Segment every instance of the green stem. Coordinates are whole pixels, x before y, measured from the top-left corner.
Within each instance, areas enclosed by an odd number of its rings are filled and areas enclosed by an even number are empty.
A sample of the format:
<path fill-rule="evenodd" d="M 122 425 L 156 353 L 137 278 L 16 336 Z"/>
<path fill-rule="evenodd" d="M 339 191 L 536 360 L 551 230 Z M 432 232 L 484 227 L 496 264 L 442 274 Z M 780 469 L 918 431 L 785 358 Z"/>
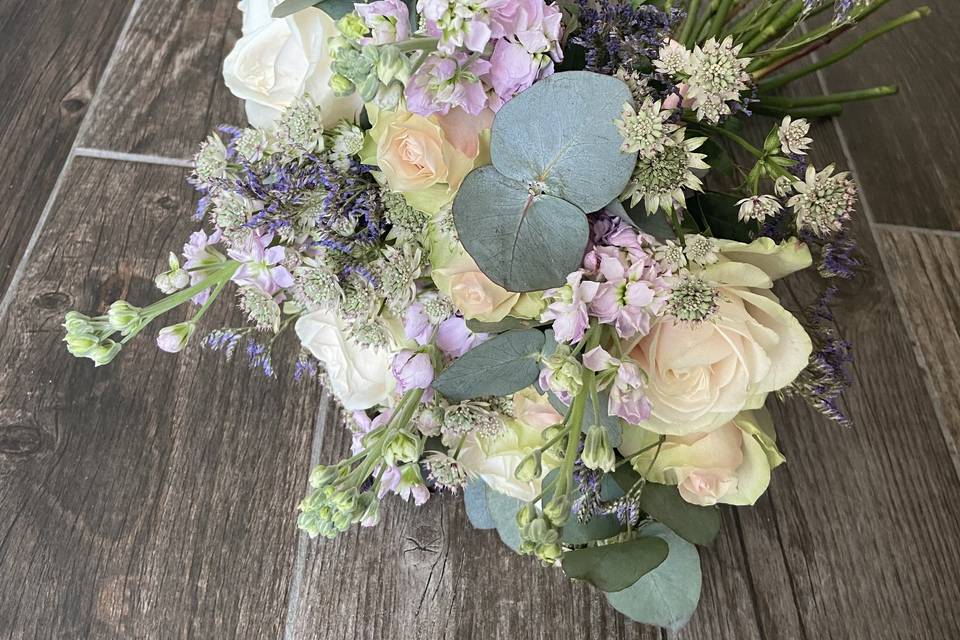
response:
<path fill-rule="evenodd" d="M 687 15 L 678 37 L 680 42 L 689 48 L 694 44 L 690 41 L 694 35 L 694 30 L 697 22 L 700 9 L 701 0 L 690 0 L 690 4 Z"/>
<path fill-rule="evenodd" d="M 803 77 L 835 63 L 850 55 L 871 41 L 895 29 L 920 19 L 930 14 L 930 7 L 922 6 L 882 25 L 876 29 L 866 34 L 848 46 L 827 57 L 797 71 L 761 81 L 757 85 L 760 92 L 768 92 L 781 87 Z"/>
<path fill-rule="evenodd" d="M 419 37 L 415 37 L 392 45 L 400 51 L 405 53 L 412 51 L 426 51 L 428 52 L 436 50 L 439 42 L 438 38 Z"/>
<path fill-rule="evenodd" d="M 776 108 L 790 109 L 826 105 L 830 105 L 876 98 L 898 94 L 898 88 L 891 84 L 864 89 L 817 96 L 802 97 L 794 98 L 778 96 L 767 96 L 761 97 L 760 104 Z"/>
<path fill-rule="evenodd" d="M 217 286 L 231 278 L 240 266 L 239 261 L 227 260 L 214 270 L 210 276 L 195 285 L 160 300 L 143 309 L 143 313 L 149 318 L 147 322 L 188 301 L 196 295 L 212 287 Z"/>
<path fill-rule="evenodd" d="M 752 107 L 753 111 L 760 115 L 779 118 L 788 115 L 795 118 L 819 118 L 836 116 L 841 114 L 843 109 L 842 104 L 833 104 L 807 107 L 793 108 L 784 108 L 759 104 Z"/>
<path fill-rule="evenodd" d="M 778 36 L 786 29 L 795 23 L 797 16 L 802 12 L 803 6 L 803 0 L 795 0 L 779 14 L 775 14 L 773 20 L 762 29 L 752 38 L 748 41 L 739 54 L 743 56 L 751 53 L 767 42 L 771 39 Z"/>
<path fill-rule="evenodd" d="M 726 129 L 701 122 L 694 122 L 692 123 L 708 132 L 723 136 L 739 145 L 756 158 L 762 158 L 763 154 L 762 150 L 756 147 L 740 136 Z"/>
<path fill-rule="evenodd" d="M 713 18 L 713 22 L 708 35 L 715 38 L 719 38 L 721 34 L 728 15 L 732 6 L 733 0 L 721 0 L 718 8 Z"/>

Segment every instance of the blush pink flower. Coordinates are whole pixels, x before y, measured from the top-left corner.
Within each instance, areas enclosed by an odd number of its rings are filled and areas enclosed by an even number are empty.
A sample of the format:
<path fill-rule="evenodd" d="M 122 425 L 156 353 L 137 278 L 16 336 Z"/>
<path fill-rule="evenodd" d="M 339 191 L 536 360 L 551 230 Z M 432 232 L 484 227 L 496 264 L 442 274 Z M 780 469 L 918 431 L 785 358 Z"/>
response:
<path fill-rule="evenodd" d="M 604 383 L 603 387 L 610 385 L 608 408 L 609 415 L 618 416 L 630 424 L 638 424 L 649 417 L 652 408 L 645 392 L 645 376 L 637 364 L 629 360 L 618 360 L 601 347 L 595 347 L 583 355 L 583 365 L 596 372 L 608 374 L 599 378 L 608 381 L 611 373 L 615 371 L 611 382 Z"/>
<path fill-rule="evenodd" d="M 401 351 L 395 355 L 391 367 L 391 372 L 396 380 L 396 392 L 402 394 L 413 389 L 428 389 L 434 378 L 434 369 L 428 354 L 409 351 Z"/>
<path fill-rule="evenodd" d="M 602 323 L 614 325 L 620 337 L 628 338 L 649 333 L 652 320 L 661 313 L 668 301 L 670 288 L 656 262 L 644 254 L 625 254 L 618 251 L 616 256 L 604 251 L 599 260 L 599 271 L 605 281 L 600 284 L 596 295 L 590 303 L 590 310 Z"/>
<path fill-rule="evenodd" d="M 495 112 L 504 104 L 518 94 L 532 85 L 535 81 L 552 73 L 554 67 L 550 61 L 545 69 L 536 55 L 527 51 L 521 44 L 505 40 L 498 40 L 490 60 L 491 65 L 489 81 L 495 93 L 491 100 L 491 107 Z"/>
<path fill-rule="evenodd" d="M 548 54 L 557 62 L 562 61 L 563 57 L 560 42 L 562 27 L 562 14 L 558 7 L 552 4 L 548 5 L 542 0 L 515 0 L 507 3 L 496 12 L 494 19 L 503 31 L 506 38 L 516 39 L 530 54 Z"/>
<path fill-rule="evenodd" d="M 228 255 L 233 259 L 241 263 L 239 267 L 232 278 L 237 284 L 256 287 L 268 295 L 273 295 L 282 289 L 290 287 L 295 283 L 291 274 L 282 264 L 285 258 L 285 251 L 283 246 L 270 246 L 274 236 L 273 231 L 263 234 L 251 233 L 242 248 L 229 249 Z"/>
<path fill-rule="evenodd" d="M 220 266 L 225 260 L 224 255 L 212 248 L 221 241 L 221 232 L 218 228 L 213 234 L 207 235 L 205 231 L 199 230 L 191 234 L 189 240 L 183 247 L 183 254 L 185 261 L 182 268 L 190 273 L 190 285 L 196 285 L 207 277 L 212 269 Z M 210 293 L 209 289 L 194 296 L 191 301 L 199 305 L 207 301 Z"/>

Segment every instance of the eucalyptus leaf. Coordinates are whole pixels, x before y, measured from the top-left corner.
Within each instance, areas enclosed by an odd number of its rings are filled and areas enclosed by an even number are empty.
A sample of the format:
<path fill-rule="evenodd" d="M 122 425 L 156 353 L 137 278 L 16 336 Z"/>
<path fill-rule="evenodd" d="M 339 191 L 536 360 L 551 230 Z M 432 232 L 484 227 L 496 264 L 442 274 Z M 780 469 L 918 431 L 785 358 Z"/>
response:
<path fill-rule="evenodd" d="M 462 183 L 453 205 L 454 220 L 461 242 L 483 273 L 495 282 L 510 291 L 535 291 L 563 285 L 568 274 L 579 268 L 588 240 L 588 225 L 584 212 L 576 206 L 553 195 L 532 193 L 526 185 L 502 174 L 490 165 L 472 171 Z"/>
<path fill-rule="evenodd" d="M 505 396 L 520 390 L 536 382 L 540 369 L 538 360 L 545 338 L 541 331 L 534 329 L 521 330 L 511 330 L 475 347 L 456 360 L 436 378 L 432 386 L 448 399 L 456 401 L 485 396 Z"/>
<path fill-rule="evenodd" d="M 513 550 L 519 552 L 521 540 L 519 528 L 516 521 L 516 515 L 524 504 L 519 500 L 501 493 L 485 485 L 487 506 L 492 520 L 502 541 Z"/>
<path fill-rule="evenodd" d="M 585 524 L 578 521 L 577 513 L 572 513 L 561 531 L 561 542 L 572 545 L 582 545 L 590 542 L 609 539 L 617 535 L 623 528 L 614 515 L 594 515 Z M 559 472 L 560 468 L 554 468 L 543 478 L 542 485 L 545 489 L 542 501 L 546 505 L 553 497 L 554 493 L 551 486 Z M 569 494 L 571 503 L 577 499 L 577 492 L 574 488 Z"/>
<path fill-rule="evenodd" d="M 570 551 L 564 554 L 561 561 L 563 569 L 568 577 L 586 581 L 606 592 L 616 592 L 628 588 L 643 576 L 656 568 L 668 557 L 669 546 L 663 539 L 656 537 L 641 537 L 627 542 L 591 547 Z"/>
<path fill-rule="evenodd" d="M 546 193 L 559 197 L 587 212 L 598 211 L 621 193 L 629 180 L 636 162 L 636 154 L 621 152 L 623 139 L 613 122 L 621 116 L 624 104 L 633 102 L 629 88 L 621 81 L 613 77 L 585 71 L 568 71 L 554 74 L 521 93 L 499 109 L 492 128 L 491 147 L 492 163 L 500 173 L 524 183 L 544 183 Z"/>
<path fill-rule="evenodd" d="M 497 322 L 484 322 L 474 319 L 466 320 L 466 325 L 472 332 L 479 333 L 501 333 L 508 330 L 530 328 L 536 326 L 537 322 L 534 320 L 524 319 L 508 316 Z"/>
<path fill-rule="evenodd" d="M 699 556 L 695 547 L 661 524 L 655 523 L 642 528 L 641 533 L 646 536 L 655 536 L 665 540 L 670 550 L 665 561 L 624 590 L 607 594 L 608 600 L 613 607 L 628 617 L 640 623 L 656 625 L 676 632 L 689 620 L 696 608 L 700 595 L 702 581 Z"/>
<path fill-rule="evenodd" d="M 719 532 L 721 524 L 720 510 L 714 506 L 707 507 L 690 504 L 681 497 L 676 487 L 648 482 L 642 490 L 639 502 L 640 509 L 668 527 L 687 541 L 700 545 L 710 545 Z"/>
<path fill-rule="evenodd" d="M 491 515 L 487 503 L 486 495 L 487 487 L 486 483 L 479 479 L 472 479 L 467 484 L 464 490 L 464 502 L 467 515 L 470 522 L 474 528 L 481 529 L 491 529 L 496 528 L 496 524 Z"/>

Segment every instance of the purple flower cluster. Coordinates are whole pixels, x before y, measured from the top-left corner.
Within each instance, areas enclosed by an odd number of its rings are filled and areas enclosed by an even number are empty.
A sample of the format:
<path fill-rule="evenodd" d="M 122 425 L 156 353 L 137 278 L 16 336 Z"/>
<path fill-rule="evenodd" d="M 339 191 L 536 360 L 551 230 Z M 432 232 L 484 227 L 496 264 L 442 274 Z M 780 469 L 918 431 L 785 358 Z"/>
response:
<path fill-rule="evenodd" d="M 600 73 L 611 74 L 622 68 L 631 71 L 649 70 L 649 61 L 657 56 L 659 48 L 684 14 L 678 8 L 667 12 L 651 4 L 636 5 L 628 0 L 613 0 L 609 2 L 595 3 L 588 0 L 578 0 L 582 29 L 570 40 L 584 49 L 586 60 L 586 69 Z"/>

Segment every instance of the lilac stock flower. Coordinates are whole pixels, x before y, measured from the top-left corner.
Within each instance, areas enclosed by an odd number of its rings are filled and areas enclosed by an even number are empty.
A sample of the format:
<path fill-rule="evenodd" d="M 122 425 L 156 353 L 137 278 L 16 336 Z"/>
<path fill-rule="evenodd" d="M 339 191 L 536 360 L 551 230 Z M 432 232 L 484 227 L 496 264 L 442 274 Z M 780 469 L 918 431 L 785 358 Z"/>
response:
<path fill-rule="evenodd" d="M 446 115 L 453 108 L 459 108 L 471 115 L 479 115 L 487 105 L 487 96 L 482 80 L 490 70 L 492 62 L 482 59 L 471 59 L 466 53 L 460 52 L 447 55 L 432 52 L 407 84 L 405 92 L 408 111 L 426 116 L 437 114 Z"/>
<path fill-rule="evenodd" d="M 356 427 L 352 431 L 351 454 L 358 454 L 364 450 L 363 439 L 368 433 L 381 426 L 387 424 L 392 416 L 392 409 L 386 409 L 372 419 L 363 411 L 356 411 L 351 414 Z"/>
<path fill-rule="evenodd" d="M 650 416 L 652 407 L 644 391 L 644 380 L 643 373 L 637 365 L 631 362 L 621 362 L 610 391 L 608 407 L 609 414 L 618 416 L 623 419 L 629 424 L 635 425 L 641 423 Z"/>
<path fill-rule="evenodd" d="M 380 0 L 369 3 L 357 3 L 353 6 L 357 14 L 362 18 L 364 23 L 371 31 L 371 35 L 360 39 L 359 44 L 364 45 L 372 44 L 376 45 L 392 43 L 406 40 L 411 32 L 408 8 L 402 0 Z"/>
<path fill-rule="evenodd" d="M 415 464 L 406 464 L 401 468 L 393 466 L 387 466 L 382 476 L 378 497 L 381 498 L 391 491 L 406 501 L 413 497 L 415 505 L 419 506 L 425 503 L 429 498 L 429 490 L 423 480 L 419 470 L 419 466 Z"/>
<path fill-rule="evenodd" d="M 425 353 L 418 353 L 411 351 L 401 351 L 394 357 L 391 367 L 391 371 L 397 382 L 396 391 L 401 394 L 413 389 L 428 389 L 434 378 L 434 369 L 429 355 Z"/>
<path fill-rule="evenodd" d="M 649 332 L 652 319 L 659 314 L 667 302 L 670 289 L 656 262 L 646 255 L 633 256 L 630 262 L 618 251 L 618 255 L 603 255 L 600 259 L 599 270 L 606 280 L 599 284 L 597 293 L 590 303 L 589 309 L 602 323 L 614 325 L 621 338 L 632 338 L 638 334 L 645 335 Z"/>
<path fill-rule="evenodd" d="M 513 38 L 531 54 L 548 54 L 557 62 L 561 62 L 563 58 L 560 42 L 562 27 L 562 13 L 555 4 L 547 4 L 542 0 L 514 0 L 505 4 L 494 15 L 495 22 L 499 24 L 506 38 Z"/>
<path fill-rule="evenodd" d="M 465 48 L 478 53 L 483 52 L 488 42 L 493 38 L 502 37 L 503 31 L 499 24 L 493 19 L 495 13 L 502 7 L 514 0 L 479 0 L 469 3 L 458 0 L 417 0 L 417 11 L 425 21 L 425 31 L 429 35 L 440 39 L 439 50 L 450 54 L 458 48 Z"/>
<path fill-rule="evenodd" d="M 426 312 L 425 307 L 422 303 L 416 302 L 409 306 L 404 315 L 404 332 L 407 339 L 413 340 L 423 347 L 430 342 L 433 335 L 433 327 Z"/>
<path fill-rule="evenodd" d="M 486 341 L 490 335 L 483 333 L 475 333 L 468 328 L 463 317 L 457 316 L 451 316 L 439 325 L 436 338 L 436 345 L 445 355 L 451 358 L 458 358 L 474 347 Z"/>
<path fill-rule="evenodd" d="M 274 237 L 274 232 L 268 232 L 263 234 L 251 233 L 243 247 L 229 250 L 228 255 L 242 264 L 231 279 L 236 283 L 242 285 L 253 286 L 270 295 L 274 295 L 282 289 L 290 287 L 295 283 L 291 274 L 282 264 L 285 257 L 285 249 L 281 246 L 269 247 Z"/>
<path fill-rule="evenodd" d="M 182 268 L 190 273 L 190 286 L 195 285 L 204 280 L 209 274 L 210 269 L 218 266 L 224 262 L 224 256 L 211 247 L 218 244 L 221 240 L 221 232 L 218 228 L 214 233 L 208 236 L 205 231 L 199 230 L 191 234 L 189 240 L 183 247 L 183 254 L 185 261 Z M 193 296 L 192 301 L 196 304 L 203 304 L 209 297 L 209 289 Z"/>
<path fill-rule="evenodd" d="M 587 306 L 597 294 L 599 283 L 588 281 L 582 281 L 583 271 L 576 271 L 567 276 L 567 284 L 563 287 L 552 289 L 545 292 L 545 296 L 552 301 L 542 315 L 542 321 L 554 320 L 553 327 L 556 339 L 561 342 L 574 343 L 579 341 L 583 336 L 589 324 Z"/>
<path fill-rule="evenodd" d="M 546 59 L 547 63 L 544 67 L 537 56 L 530 53 L 520 44 L 505 40 L 498 40 L 491 57 L 490 82 L 496 95 L 491 98 L 491 108 L 496 112 L 505 103 L 530 86 L 537 80 L 552 73 L 553 69 L 553 62 Z"/>

